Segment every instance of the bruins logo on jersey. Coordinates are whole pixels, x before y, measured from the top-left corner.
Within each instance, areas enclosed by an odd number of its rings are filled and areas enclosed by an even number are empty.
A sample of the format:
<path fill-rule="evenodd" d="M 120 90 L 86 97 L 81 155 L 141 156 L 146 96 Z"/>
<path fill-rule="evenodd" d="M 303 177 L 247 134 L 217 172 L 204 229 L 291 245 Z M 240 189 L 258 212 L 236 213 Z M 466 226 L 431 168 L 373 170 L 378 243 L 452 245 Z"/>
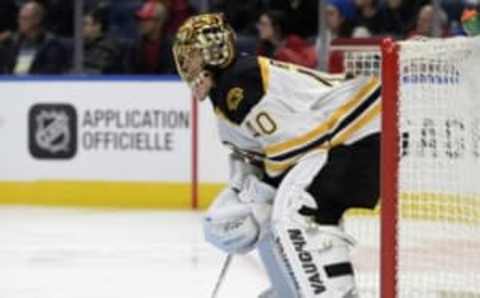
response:
<path fill-rule="evenodd" d="M 234 111 L 238 109 L 238 107 L 244 98 L 244 91 L 243 89 L 238 87 L 233 87 L 235 88 L 230 89 L 227 95 L 227 106 L 230 111 Z"/>

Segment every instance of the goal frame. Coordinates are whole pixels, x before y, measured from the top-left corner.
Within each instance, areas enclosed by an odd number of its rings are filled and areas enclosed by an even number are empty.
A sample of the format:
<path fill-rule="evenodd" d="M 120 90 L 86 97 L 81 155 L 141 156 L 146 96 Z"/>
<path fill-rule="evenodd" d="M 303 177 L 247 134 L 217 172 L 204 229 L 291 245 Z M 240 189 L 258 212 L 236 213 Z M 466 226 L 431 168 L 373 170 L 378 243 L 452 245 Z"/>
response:
<path fill-rule="evenodd" d="M 381 179 L 380 183 L 381 187 L 380 191 L 381 195 L 380 228 L 381 245 L 380 252 L 380 292 L 382 298 L 397 298 L 398 270 L 398 206 L 399 202 L 398 193 L 398 172 L 399 156 L 398 99 L 399 65 L 398 61 L 400 45 L 391 39 L 387 38 L 381 42 L 382 64 L 382 124 L 381 147 Z"/>
<path fill-rule="evenodd" d="M 399 212 L 398 207 L 399 202 L 398 193 L 399 150 L 398 105 L 398 86 L 399 75 L 398 62 L 400 45 L 394 40 L 390 38 L 337 38 L 330 44 L 330 55 L 341 53 L 343 60 L 345 52 L 361 52 L 378 53 L 381 58 L 379 73 L 382 83 L 382 120 L 380 182 L 380 212 L 379 216 L 380 226 L 380 268 L 379 289 L 381 298 L 396 298 L 398 281 L 398 216 Z M 350 70 L 342 59 L 343 70 L 346 74 Z"/>
<path fill-rule="evenodd" d="M 375 234 L 375 258 L 379 259 L 379 264 L 369 270 L 376 270 L 372 277 L 367 269 L 364 276 L 360 273 L 357 278 L 365 280 L 365 290 L 373 280 L 375 294 L 382 298 L 395 298 L 402 297 L 411 290 L 417 293 L 435 293 L 452 297 L 463 297 L 472 293 L 476 295 L 478 280 L 467 271 L 460 270 L 453 272 L 452 281 L 442 276 L 437 279 L 428 277 L 428 281 L 423 282 L 423 277 L 417 274 L 422 270 L 417 263 L 423 251 L 412 247 L 413 239 L 415 228 L 409 225 L 408 219 L 416 223 L 424 213 L 432 211 L 436 218 L 440 219 L 439 225 L 451 222 L 446 210 L 447 204 L 454 204 L 459 224 L 466 221 L 462 237 L 474 238 L 468 229 L 473 223 L 478 229 L 478 222 L 472 222 L 472 216 L 478 219 L 479 207 L 471 206 L 461 195 L 443 200 L 443 195 L 457 190 L 464 191 L 466 197 L 474 196 L 478 199 L 478 190 L 474 180 L 467 179 L 462 188 L 446 188 L 444 192 L 435 192 L 420 193 L 415 189 L 419 186 L 415 177 L 409 180 L 405 174 L 415 166 L 413 158 L 424 156 L 409 156 L 400 164 L 403 155 L 411 154 L 401 148 L 413 143 L 402 141 L 403 137 L 409 138 L 420 137 L 423 128 L 421 119 L 416 122 L 408 117 L 404 118 L 400 112 L 410 113 L 416 117 L 416 97 L 429 96 L 420 85 L 412 85 L 416 83 L 426 83 L 433 88 L 438 85 L 439 100 L 443 100 L 450 92 L 461 93 L 469 110 L 455 107 L 438 116 L 438 139 L 446 142 L 452 132 L 443 126 L 459 115 L 469 115 L 466 126 L 460 130 L 459 148 L 474 154 L 478 132 L 471 129 L 478 129 L 475 116 L 469 114 L 471 109 L 479 109 L 470 99 L 479 92 L 477 88 L 459 87 L 468 84 L 478 87 L 477 78 L 474 72 L 467 71 L 463 81 L 458 73 L 463 70 L 464 64 L 459 64 L 458 68 L 442 67 L 445 60 L 449 66 L 465 54 L 468 59 L 478 58 L 469 48 L 479 51 L 480 47 L 479 40 L 453 39 L 450 44 L 443 45 L 444 40 L 435 39 L 428 45 L 423 42 L 431 40 L 397 41 L 389 37 L 378 39 L 336 39 L 330 46 L 331 52 L 341 53 L 343 72 L 347 74 L 360 75 L 376 75 L 381 79 L 382 87 L 380 190 L 380 201 L 376 223 L 380 231 Z M 431 189 L 438 185 L 437 179 L 450 179 L 447 172 L 439 170 L 439 176 L 430 176 L 425 186 Z M 426 117 L 437 117 L 436 112 L 429 114 L 430 109 L 435 102 L 420 101 L 417 108 L 425 109 Z M 457 256 L 469 264 L 476 264 L 465 259 L 475 246 L 469 242 L 462 244 L 466 255 Z M 417 197 L 425 197 L 427 209 L 416 209 L 409 200 L 418 200 Z M 439 163 L 427 156 L 421 162 L 446 169 L 450 164 Z M 433 218 L 427 218 L 423 221 L 418 221 L 419 225 L 433 224 Z M 426 265 L 426 273 L 437 272 L 438 267 Z M 459 162 L 469 161 L 472 156 L 466 155 Z M 459 167 L 464 164 L 455 164 L 453 170 L 462 172 Z M 448 154 L 448 142 L 440 148 L 446 148 L 444 154 Z M 438 256 L 428 254 L 429 258 L 440 260 Z M 439 52 L 439 59 L 428 56 Z M 417 278 L 424 286 L 416 287 Z M 404 129 L 412 129 L 412 133 L 405 134 Z M 457 221 L 453 221 L 452 229 L 456 229 Z M 428 72 L 424 77 L 418 74 L 423 71 Z M 467 289 L 463 288 L 462 278 L 464 278 Z M 456 91 L 449 87 L 466 89 Z M 458 241 L 466 241 L 459 236 Z M 454 55 L 446 57 L 448 52 Z M 405 274 L 411 270 L 413 274 Z M 421 49 L 427 50 L 424 54 Z M 434 242 L 433 238 L 428 240 Z"/>

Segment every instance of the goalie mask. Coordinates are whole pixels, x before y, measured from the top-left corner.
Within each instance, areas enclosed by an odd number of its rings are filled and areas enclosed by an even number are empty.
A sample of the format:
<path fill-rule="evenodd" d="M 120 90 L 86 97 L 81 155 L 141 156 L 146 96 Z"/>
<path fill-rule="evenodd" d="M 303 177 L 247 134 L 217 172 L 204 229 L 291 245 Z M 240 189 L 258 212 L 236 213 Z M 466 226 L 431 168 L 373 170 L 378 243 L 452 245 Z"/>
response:
<path fill-rule="evenodd" d="M 229 66 L 235 58 L 235 34 L 232 28 L 228 25 L 224 19 L 223 14 L 204 14 L 189 18 L 179 29 L 176 35 L 173 47 L 173 52 L 177 69 L 182 79 L 190 85 L 198 78 L 202 71 L 209 69 L 223 69 Z"/>

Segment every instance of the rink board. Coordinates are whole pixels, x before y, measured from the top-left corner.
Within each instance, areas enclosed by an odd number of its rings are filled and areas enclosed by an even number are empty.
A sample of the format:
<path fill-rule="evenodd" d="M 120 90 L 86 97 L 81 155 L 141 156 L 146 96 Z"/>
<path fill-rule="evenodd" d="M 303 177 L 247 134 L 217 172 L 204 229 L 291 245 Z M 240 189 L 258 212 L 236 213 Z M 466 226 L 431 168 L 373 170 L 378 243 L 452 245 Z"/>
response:
<path fill-rule="evenodd" d="M 25 205 L 60 206 L 106 207 L 121 208 L 156 208 L 179 209 L 191 208 L 192 194 L 192 184 L 188 183 L 123 182 L 51 181 L 36 181 L 34 182 L 0 182 L 0 204 Z M 225 184 L 199 184 L 199 208 L 206 208 L 221 190 Z"/>
<path fill-rule="evenodd" d="M 188 88 L 175 77 L 36 77 L 18 78 L 0 77 L 0 86 L 4 100 L 0 101 L 0 134 L 2 141 L 0 148 L 0 204 L 64 205 L 147 208 L 191 208 L 194 197 L 193 190 L 193 170 L 198 176 L 198 207 L 205 208 L 225 184 L 228 173 L 227 150 L 220 145 L 214 115 L 209 102 L 198 104 L 198 121 L 194 122 L 192 118 L 193 109 Z M 446 194 L 416 193 L 408 196 L 411 203 L 412 217 L 424 217 L 429 214 L 449 214 L 448 208 L 460 205 L 454 200 L 463 199 Z M 48 135 L 53 132 L 61 136 L 70 135 L 70 141 L 63 145 L 48 141 Z M 126 135 L 135 147 L 122 148 L 121 137 Z M 195 129 L 198 133 L 198 147 L 195 151 L 192 146 L 192 133 Z M 478 198 L 466 198 L 465 204 L 478 204 Z M 52 130 L 38 128 L 50 125 L 53 120 L 57 121 Z M 199 164 L 194 169 L 192 158 L 195 154 Z M 431 185 L 436 186 L 435 180 L 432 176 Z M 360 216 L 371 213 L 360 212 Z M 115 140 L 120 141 L 115 148 Z M 70 124 L 62 126 L 66 121 Z M 437 212 L 431 212 L 434 207 Z"/>
<path fill-rule="evenodd" d="M 193 170 L 197 171 L 198 205 L 205 207 L 224 185 L 227 174 L 226 153 L 218 140 L 214 119 L 209 103 L 199 105 L 199 122 L 193 123 L 190 90 L 176 77 L 149 76 L 131 77 L 41 77 L 20 78 L 0 77 L 0 86 L 4 100 L 0 101 L 0 134 L 2 141 L 0 152 L 0 204 L 16 204 L 150 208 L 191 208 L 193 199 L 192 184 Z M 192 132 L 194 128 L 198 130 L 198 148 L 192 148 Z M 195 170 L 192 164 L 194 154 L 199 162 Z"/>

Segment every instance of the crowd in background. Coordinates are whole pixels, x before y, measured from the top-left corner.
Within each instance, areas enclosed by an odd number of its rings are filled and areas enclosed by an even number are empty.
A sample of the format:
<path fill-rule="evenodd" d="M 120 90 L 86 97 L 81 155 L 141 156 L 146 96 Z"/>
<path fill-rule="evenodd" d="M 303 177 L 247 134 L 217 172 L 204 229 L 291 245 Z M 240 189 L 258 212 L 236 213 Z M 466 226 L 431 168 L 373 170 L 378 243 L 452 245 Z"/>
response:
<path fill-rule="evenodd" d="M 184 20 L 201 9 L 199 0 L 84 0 L 83 38 L 84 42 L 83 72 L 89 74 L 172 74 L 176 71 L 170 47 L 175 33 Z M 59 74 L 72 73 L 74 45 L 74 0 L 0 0 L 0 74 Z M 262 55 L 315 68 L 318 61 L 316 45 L 319 28 L 319 0 L 209 0 L 210 12 L 223 12 L 238 34 L 239 51 Z M 476 0 L 441 0 L 442 8 L 437 14 L 429 0 L 325 0 L 326 4 L 326 22 L 328 39 L 379 36 L 391 36 L 402 39 L 419 35 L 430 37 L 459 35 L 463 34 L 459 20 L 464 7 L 478 5 Z M 440 25 L 439 32 L 435 22 Z"/>

